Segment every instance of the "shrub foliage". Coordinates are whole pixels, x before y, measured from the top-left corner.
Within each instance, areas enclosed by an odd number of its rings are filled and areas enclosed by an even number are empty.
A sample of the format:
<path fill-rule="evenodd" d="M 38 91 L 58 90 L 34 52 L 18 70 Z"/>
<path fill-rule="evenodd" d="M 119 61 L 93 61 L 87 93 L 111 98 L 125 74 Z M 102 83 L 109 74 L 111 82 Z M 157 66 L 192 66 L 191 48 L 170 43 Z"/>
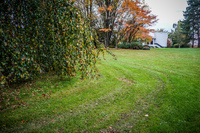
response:
<path fill-rule="evenodd" d="M 127 42 L 120 42 L 118 45 L 119 48 L 126 49 L 141 49 L 144 47 L 138 42 L 129 42 L 131 43 Z"/>
<path fill-rule="evenodd" d="M 12 82 L 16 82 L 29 79 L 43 72 L 55 71 L 60 76 L 73 76 L 80 72 L 82 78 L 89 75 L 93 77 L 98 70 L 95 65 L 98 59 L 98 54 L 104 50 L 102 49 L 98 43 L 98 50 L 94 50 L 93 42 L 96 40 L 93 38 L 94 34 L 89 27 L 80 12 L 75 8 L 66 0 L 48 0 L 44 1 L 38 0 L 5 0 L 0 3 L 0 10 L 1 14 L 0 19 L 0 49 L 1 53 L 0 64 L 0 71 L 1 85 Z"/>

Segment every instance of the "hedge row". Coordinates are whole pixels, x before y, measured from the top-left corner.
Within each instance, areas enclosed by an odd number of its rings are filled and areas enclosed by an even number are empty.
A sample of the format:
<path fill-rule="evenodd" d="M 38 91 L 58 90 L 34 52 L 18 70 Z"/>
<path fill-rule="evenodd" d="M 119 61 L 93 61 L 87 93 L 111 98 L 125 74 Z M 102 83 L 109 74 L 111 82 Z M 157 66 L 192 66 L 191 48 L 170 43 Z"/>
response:
<path fill-rule="evenodd" d="M 87 24 L 80 12 L 69 3 L 68 0 L 48 0 L 44 1 L 38 0 L 5 0 L 0 3 L 0 43 L 1 58 L 0 59 L 0 81 L 1 86 L 11 82 L 18 82 L 24 80 L 30 79 L 39 74 L 45 72 L 55 71 L 60 76 L 73 76 L 80 72 L 82 78 L 89 75 L 93 77 L 98 70 L 95 65 L 98 59 L 98 55 L 102 49 L 98 44 L 99 50 L 94 50 L 93 42 L 95 41 L 93 37 L 94 33 Z"/>
<path fill-rule="evenodd" d="M 129 42 L 131 43 L 127 42 L 121 42 L 118 44 L 118 48 L 127 49 L 142 49 L 143 47 L 141 43 L 137 42 Z"/>

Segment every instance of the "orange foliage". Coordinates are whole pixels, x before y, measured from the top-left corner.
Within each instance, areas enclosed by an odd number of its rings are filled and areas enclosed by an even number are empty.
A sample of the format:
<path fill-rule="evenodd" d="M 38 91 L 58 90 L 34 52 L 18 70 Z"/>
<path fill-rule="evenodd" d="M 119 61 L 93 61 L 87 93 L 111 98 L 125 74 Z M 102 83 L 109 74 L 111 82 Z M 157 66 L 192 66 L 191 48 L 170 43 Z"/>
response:
<path fill-rule="evenodd" d="M 106 9 L 109 10 L 111 12 L 113 8 L 111 5 Z"/>
<path fill-rule="evenodd" d="M 148 34 L 153 31 L 145 27 L 150 26 L 154 23 L 157 22 L 156 16 L 151 14 L 151 9 L 150 11 L 146 5 L 142 5 L 140 1 L 138 0 L 133 1 L 129 0 L 125 0 L 122 5 L 123 11 L 124 12 L 128 12 L 131 14 L 132 18 L 132 19 L 126 22 L 125 27 L 123 31 L 125 34 L 125 40 L 130 41 L 133 39 L 135 39 L 140 38 L 144 40 L 146 39 L 151 40 L 151 38 Z"/>
<path fill-rule="evenodd" d="M 105 5 L 103 7 L 99 7 L 98 12 L 102 12 L 100 13 L 107 11 L 108 11 L 112 12 L 113 8 L 110 4 L 108 7 Z"/>
<path fill-rule="evenodd" d="M 136 34 L 136 39 L 140 39 L 139 38 L 143 40 L 152 41 L 152 37 L 148 34 L 151 32 L 155 32 L 154 31 L 153 29 L 149 29 L 142 27 L 140 27 L 138 32 Z"/>
<path fill-rule="evenodd" d="M 99 31 L 107 32 L 111 31 L 111 29 L 100 29 Z"/>
<path fill-rule="evenodd" d="M 98 12 L 105 12 L 107 10 L 103 7 L 99 7 Z"/>

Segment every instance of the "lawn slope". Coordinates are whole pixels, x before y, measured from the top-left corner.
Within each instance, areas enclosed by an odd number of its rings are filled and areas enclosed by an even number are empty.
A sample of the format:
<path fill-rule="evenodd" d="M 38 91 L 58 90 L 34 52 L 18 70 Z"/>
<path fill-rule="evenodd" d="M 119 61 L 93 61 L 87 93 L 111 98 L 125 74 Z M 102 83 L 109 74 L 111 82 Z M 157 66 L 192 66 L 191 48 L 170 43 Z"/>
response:
<path fill-rule="evenodd" d="M 200 49 L 151 49 L 150 51 L 130 50 L 112 50 L 118 59 L 114 60 L 111 56 L 106 55 L 106 60 L 102 60 L 98 65 L 100 75 L 98 79 L 92 79 L 80 80 L 75 78 L 70 80 L 66 79 L 61 80 L 53 74 L 47 74 L 36 80 L 19 85 L 14 86 L 9 89 L 1 89 L 0 131 L 3 132 L 110 132 L 108 131 L 120 132 L 200 132 Z"/>

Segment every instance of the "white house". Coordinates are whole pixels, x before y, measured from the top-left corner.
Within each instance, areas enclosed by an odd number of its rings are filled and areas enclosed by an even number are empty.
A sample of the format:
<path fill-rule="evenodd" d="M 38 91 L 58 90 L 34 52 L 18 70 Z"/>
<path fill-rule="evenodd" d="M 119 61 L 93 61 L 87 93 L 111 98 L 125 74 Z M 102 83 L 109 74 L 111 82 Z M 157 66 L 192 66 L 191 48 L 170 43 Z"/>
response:
<path fill-rule="evenodd" d="M 157 32 L 149 34 L 151 35 L 153 40 L 151 44 L 150 42 L 148 45 L 154 47 L 163 48 L 167 47 L 168 32 Z"/>

